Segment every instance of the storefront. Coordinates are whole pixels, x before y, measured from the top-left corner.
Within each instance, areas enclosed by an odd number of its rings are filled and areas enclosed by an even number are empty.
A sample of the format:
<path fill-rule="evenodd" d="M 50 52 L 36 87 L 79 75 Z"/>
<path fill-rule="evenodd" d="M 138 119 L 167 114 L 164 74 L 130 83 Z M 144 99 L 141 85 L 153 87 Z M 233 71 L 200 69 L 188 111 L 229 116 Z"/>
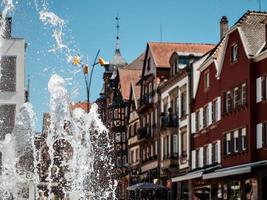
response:
<path fill-rule="evenodd" d="M 219 169 L 209 173 L 203 173 L 202 178 L 195 179 L 192 181 L 193 191 L 193 196 L 195 200 L 229 200 L 227 199 L 236 200 L 262 200 L 266 199 L 267 179 L 267 161 L 262 161 L 260 162 L 251 163 L 232 167 Z"/>

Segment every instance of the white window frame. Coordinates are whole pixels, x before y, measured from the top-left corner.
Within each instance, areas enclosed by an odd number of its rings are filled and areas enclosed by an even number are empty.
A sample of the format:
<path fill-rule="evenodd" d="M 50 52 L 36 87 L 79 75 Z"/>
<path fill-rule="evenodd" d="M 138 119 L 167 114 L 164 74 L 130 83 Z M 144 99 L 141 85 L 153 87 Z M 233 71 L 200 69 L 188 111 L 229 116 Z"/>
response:
<path fill-rule="evenodd" d="M 227 133 L 226 136 L 226 153 L 227 155 L 231 154 L 231 133 Z"/>

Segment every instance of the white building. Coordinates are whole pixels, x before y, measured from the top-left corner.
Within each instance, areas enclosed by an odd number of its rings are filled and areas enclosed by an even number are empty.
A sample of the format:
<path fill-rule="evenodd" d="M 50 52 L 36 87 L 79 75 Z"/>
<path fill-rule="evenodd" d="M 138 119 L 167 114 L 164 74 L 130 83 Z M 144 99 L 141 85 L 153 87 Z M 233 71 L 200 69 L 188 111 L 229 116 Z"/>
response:
<path fill-rule="evenodd" d="M 16 115 L 19 111 L 20 106 L 25 102 L 25 67 L 24 63 L 25 47 L 25 40 L 17 38 L 12 38 L 10 33 L 6 34 L 4 38 L 0 40 L 0 54 L 1 58 L 0 65 L 0 139 L 3 139 L 6 134 L 11 133 L 14 127 L 15 119 Z"/>

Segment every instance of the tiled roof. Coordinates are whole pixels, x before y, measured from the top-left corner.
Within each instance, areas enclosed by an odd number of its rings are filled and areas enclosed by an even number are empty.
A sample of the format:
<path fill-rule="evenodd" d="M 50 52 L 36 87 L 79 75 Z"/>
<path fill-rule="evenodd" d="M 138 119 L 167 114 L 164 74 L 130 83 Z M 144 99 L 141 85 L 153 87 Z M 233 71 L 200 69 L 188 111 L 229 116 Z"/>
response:
<path fill-rule="evenodd" d="M 182 53 L 188 53 L 186 54 L 196 53 L 201 55 L 204 54 L 214 48 L 214 44 L 204 44 L 184 43 L 177 43 L 157 42 L 149 42 L 148 44 L 151 50 L 156 66 L 157 67 L 162 67 L 164 68 L 169 67 L 169 60 L 173 52 Z"/>
<path fill-rule="evenodd" d="M 249 11 L 238 21 L 237 25 L 239 25 L 241 29 L 241 35 L 243 36 L 246 47 L 249 55 L 253 56 L 258 52 L 265 42 L 265 24 L 262 22 L 267 19 L 267 13 L 263 12 L 259 12 Z"/>
<path fill-rule="evenodd" d="M 85 111 L 87 111 L 87 107 L 88 103 L 85 101 L 83 102 L 75 102 L 71 104 L 71 110 L 73 110 L 77 108 L 80 108 L 84 110 Z M 89 107 L 90 109 L 90 105 L 89 103 Z"/>
<path fill-rule="evenodd" d="M 139 56 L 132 62 L 124 68 L 119 68 L 118 70 L 121 88 L 121 92 L 124 100 L 129 100 L 130 96 L 130 88 L 132 83 L 136 98 L 139 99 L 140 95 L 140 87 L 135 84 L 140 80 L 144 59 L 144 53 L 143 53 Z"/>
<path fill-rule="evenodd" d="M 141 55 L 137 57 L 134 61 L 125 67 L 125 69 L 133 69 L 133 70 L 135 69 L 142 70 L 144 60 L 145 54 L 146 53 L 142 53 Z"/>
<path fill-rule="evenodd" d="M 129 100 L 130 92 L 130 88 L 132 83 L 135 87 L 135 92 L 138 92 L 138 94 L 140 94 L 138 87 L 136 84 L 140 78 L 141 76 L 141 70 L 137 70 L 125 69 L 120 68 L 118 69 L 119 73 L 119 76 L 121 89 L 121 93 L 123 97 L 124 98 L 122 99 Z"/>
<path fill-rule="evenodd" d="M 267 14 L 266 12 L 262 12 L 248 11 L 227 31 L 226 35 L 218 44 L 210 54 L 208 58 L 207 59 L 208 61 L 211 57 L 212 58 L 216 59 L 217 76 L 219 76 L 222 69 L 222 64 L 224 59 L 224 55 L 225 49 L 227 46 L 228 39 L 229 33 L 238 28 L 242 41 L 248 57 L 252 57 L 256 55 L 263 47 L 265 43 L 265 24 L 263 23 L 267 18 Z"/>

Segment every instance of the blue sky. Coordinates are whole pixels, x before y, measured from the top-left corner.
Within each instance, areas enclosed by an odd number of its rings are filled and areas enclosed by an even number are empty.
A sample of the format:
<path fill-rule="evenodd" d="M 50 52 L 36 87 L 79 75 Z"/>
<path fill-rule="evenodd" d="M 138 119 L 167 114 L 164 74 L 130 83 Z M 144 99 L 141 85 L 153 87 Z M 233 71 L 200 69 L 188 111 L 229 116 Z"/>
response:
<path fill-rule="evenodd" d="M 247 10 L 259 10 L 259 0 L 205 0 L 201 1 L 195 0 L 105 0 L 57 0 L 51 1 L 47 0 L 49 3 L 49 10 L 54 12 L 66 22 L 63 32 L 64 43 L 68 44 L 74 52 L 79 52 L 83 57 L 86 62 L 87 58 L 91 64 L 98 49 L 101 49 L 101 56 L 107 60 L 111 59 L 114 53 L 116 32 L 115 25 L 115 17 L 119 13 L 121 26 L 120 33 L 120 45 L 122 54 L 129 63 L 145 50 L 147 41 L 160 41 L 160 23 L 162 26 L 162 41 L 178 42 L 218 43 L 219 38 L 219 21 L 222 15 L 226 15 L 231 25 L 244 14 Z M 70 97 L 74 101 L 84 100 L 86 97 L 82 73 L 75 73 L 78 69 L 67 63 L 63 52 L 51 53 L 47 51 L 54 46 L 54 41 L 51 28 L 41 23 L 38 15 L 33 4 L 33 0 L 18 0 L 16 6 L 16 10 L 13 16 L 13 37 L 25 38 L 28 43 L 26 55 L 26 72 L 30 79 L 30 100 L 37 114 L 37 130 L 41 131 L 42 113 L 49 111 L 49 94 L 47 90 L 47 84 L 51 74 L 57 73 L 66 78 Z M 93 101 L 98 97 L 102 84 L 103 69 L 97 66 L 94 73 L 91 96 Z M 267 2 L 262 0 L 262 10 L 267 10 Z"/>

